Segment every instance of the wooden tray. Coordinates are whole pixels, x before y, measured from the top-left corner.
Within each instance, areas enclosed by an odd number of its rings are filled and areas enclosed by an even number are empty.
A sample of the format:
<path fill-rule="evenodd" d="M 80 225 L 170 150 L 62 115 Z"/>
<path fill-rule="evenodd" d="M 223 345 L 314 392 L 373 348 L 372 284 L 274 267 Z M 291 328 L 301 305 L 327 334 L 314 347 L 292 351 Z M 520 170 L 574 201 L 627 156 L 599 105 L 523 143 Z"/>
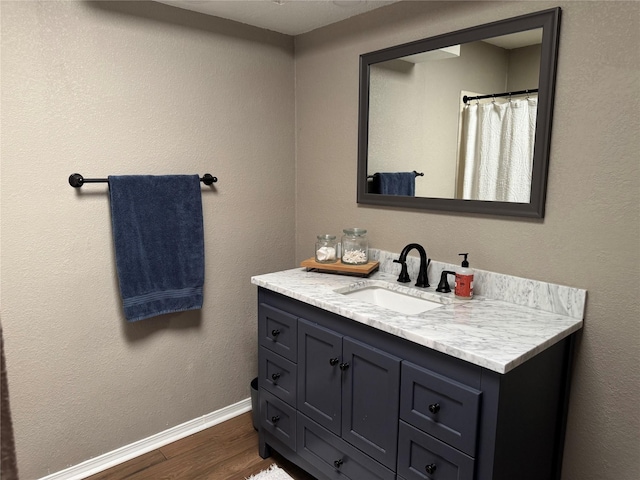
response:
<path fill-rule="evenodd" d="M 301 266 L 306 268 L 309 271 L 316 271 L 324 273 L 330 273 L 359 276 L 368 276 L 379 268 L 379 261 L 371 261 L 366 264 L 360 265 L 343 264 L 339 259 L 336 263 L 328 263 L 330 264 L 316 262 L 314 256 L 312 258 L 302 261 Z"/>

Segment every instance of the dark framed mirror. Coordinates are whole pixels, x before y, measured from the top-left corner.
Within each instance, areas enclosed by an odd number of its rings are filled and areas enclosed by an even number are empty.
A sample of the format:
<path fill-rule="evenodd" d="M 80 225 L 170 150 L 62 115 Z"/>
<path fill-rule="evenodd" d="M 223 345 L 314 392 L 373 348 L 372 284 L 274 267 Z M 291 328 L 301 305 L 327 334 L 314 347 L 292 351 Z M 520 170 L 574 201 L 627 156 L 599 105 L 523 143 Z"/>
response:
<path fill-rule="evenodd" d="M 357 203 L 372 205 L 540 218 L 544 217 L 561 9 L 554 8 L 408 43 L 361 55 L 360 70 L 357 189 Z"/>

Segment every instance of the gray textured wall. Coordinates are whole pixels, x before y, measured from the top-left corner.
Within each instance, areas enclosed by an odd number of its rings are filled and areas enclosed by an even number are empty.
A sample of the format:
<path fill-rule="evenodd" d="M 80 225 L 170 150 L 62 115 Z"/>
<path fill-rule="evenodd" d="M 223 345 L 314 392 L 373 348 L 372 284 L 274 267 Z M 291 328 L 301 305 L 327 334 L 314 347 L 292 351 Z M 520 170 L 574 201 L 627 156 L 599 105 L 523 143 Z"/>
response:
<path fill-rule="evenodd" d="M 2 29 L 2 315 L 20 478 L 32 479 L 52 473 L 194 419 L 249 397 L 249 383 L 257 371 L 256 330 L 256 289 L 250 283 L 250 275 L 292 267 L 294 252 L 294 82 L 293 41 L 290 37 L 150 2 L 1 2 Z M 89 178 L 118 174 L 153 174 L 210 173 L 219 177 L 215 192 L 203 186 L 206 274 L 203 309 L 126 324 L 122 316 L 112 245 L 107 185 L 90 183 L 77 192 L 66 181 L 75 171 Z"/>
<path fill-rule="evenodd" d="M 640 4 L 633 2 L 535 2 L 402 2 L 296 38 L 297 198 L 297 259 L 311 257 L 315 233 L 341 232 L 342 228 L 353 226 L 368 228 L 372 246 L 396 252 L 409 242 L 420 242 L 432 258 L 456 264 L 459 252 L 469 252 L 472 267 L 588 289 L 586 324 L 577 344 L 564 463 L 563 480 L 633 480 L 640 477 L 640 465 L 638 461 L 640 421 L 639 417 L 640 271 L 639 86 L 640 48 Z M 357 206 L 356 201 L 358 55 L 366 52 L 483 23 L 557 6 L 563 7 L 546 215 L 542 221 Z"/>

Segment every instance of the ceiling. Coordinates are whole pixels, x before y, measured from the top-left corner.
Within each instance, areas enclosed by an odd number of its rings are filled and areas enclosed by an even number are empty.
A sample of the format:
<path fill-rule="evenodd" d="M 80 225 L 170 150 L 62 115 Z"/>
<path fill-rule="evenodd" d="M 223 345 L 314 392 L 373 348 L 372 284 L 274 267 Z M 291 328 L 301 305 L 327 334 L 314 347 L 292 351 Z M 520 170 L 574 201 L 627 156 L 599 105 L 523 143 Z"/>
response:
<path fill-rule="evenodd" d="M 298 35 L 380 7 L 394 3 L 398 0 L 255 0 L 155 0 L 163 3 L 177 7 L 231 20 L 278 32 L 289 35 Z"/>

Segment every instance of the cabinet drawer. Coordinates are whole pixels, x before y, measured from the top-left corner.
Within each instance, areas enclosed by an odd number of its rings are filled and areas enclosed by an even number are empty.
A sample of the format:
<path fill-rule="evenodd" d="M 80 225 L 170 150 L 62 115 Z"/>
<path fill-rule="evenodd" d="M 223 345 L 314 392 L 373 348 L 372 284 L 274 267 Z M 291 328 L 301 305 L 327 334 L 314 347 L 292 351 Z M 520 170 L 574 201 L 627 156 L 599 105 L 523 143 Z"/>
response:
<path fill-rule="evenodd" d="M 295 408 L 296 394 L 296 387 L 297 369 L 296 364 L 282 357 L 263 347 L 260 347 L 259 360 L 259 386 L 281 399 Z"/>
<path fill-rule="evenodd" d="M 402 362 L 400 412 L 400 417 L 408 423 L 472 456 L 475 455 L 479 408 L 481 392 L 424 368 L 420 367 L 409 362 Z"/>
<path fill-rule="evenodd" d="M 298 412 L 297 429 L 298 453 L 330 479 L 338 480 L 395 480 L 395 474 L 371 458 L 322 427 L 302 414 Z"/>
<path fill-rule="evenodd" d="M 296 413 L 294 409 L 264 389 L 260 389 L 260 428 L 273 435 L 294 451 L 295 450 L 296 438 Z"/>
<path fill-rule="evenodd" d="M 398 475 L 408 480 L 473 480 L 474 472 L 474 459 L 463 453 L 407 424 L 400 420 L 398 454 Z"/>
<path fill-rule="evenodd" d="M 297 317 L 286 312 L 270 306 L 261 302 L 259 306 L 259 341 L 260 345 L 275 352 L 293 362 L 297 362 Z"/>

